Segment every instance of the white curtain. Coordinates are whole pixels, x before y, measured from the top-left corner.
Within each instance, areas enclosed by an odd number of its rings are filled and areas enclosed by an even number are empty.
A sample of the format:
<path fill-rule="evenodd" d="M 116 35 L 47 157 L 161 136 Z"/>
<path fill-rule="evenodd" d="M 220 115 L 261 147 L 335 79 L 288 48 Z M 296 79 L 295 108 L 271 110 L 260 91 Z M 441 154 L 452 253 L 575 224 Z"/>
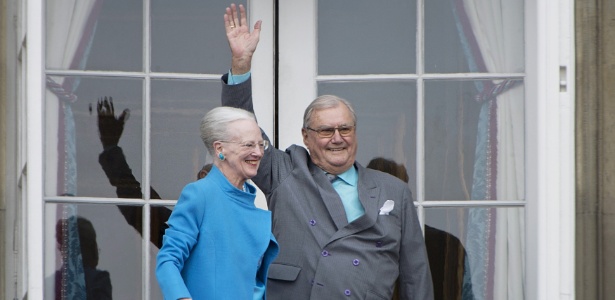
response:
<path fill-rule="evenodd" d="M 46 149 L 45 164 L 45 195 L 77 195 L 77 177 L 75 127 L 71 106 L 77 99 L 74 93 L 79 81 L 58 77 L 46 76 L 47 87 L 45 97 L 46 125 L 45 145 Z M 46 70 L 84 69 L 87 55 L 94 33 L 97 19 L 103 0 L 51 0 L 46 3 Z M 48 218 L 46 222 L 47 228 L 56 228 L 56 219 L 61 218 L 63 223 L 61 255 L 66 258 L 58 275 L 48 274 L 46 276 L 55 276 L 55 280 L 61 280 L 61 299 L 86 299 L 85 281 L 76 220 L 77 208 L 72 205 L 61 205 L 60 211 L 46 216 L 55 215 L 56 218 Z M 55 299 L 54 291 L 58 288 L 58 284 L 46 287 L 46 298 Z M 46 249 L 56 249 L 56 239 L 48 238 L 46 244 Z M 55 254 L 51 251 L 46 251 L 46 262 L 55 262 Z M 56 266 L 47 266 L 46 269 L 53 270 Z"/>
<path fill-rule="evenodd" d="M 469 262 L 475 299 L 524 299 L 525 289 L 524 285 L 525 269 L 524 211 L 520 209 L 503 209 L 480 210 L 487 214 L 486 218 L 470 218 L 471 222 L 481 221 L 483 224 L 471 224 L 486 226 L 480 232 L 486 236 L 485 244 L 469 251 Z M 487 134 L 496 133 L 487 144 L 488 150 L 484 153 L 496 155 L 495 163 L 487 163 L 487 170 L 486 188 L 496 192 L 492 195 L 487 191 L 488 199 L 509 200 L 524 200 L 524 93 L 519 81 L 494 81 L 492 86 L 484 86 L 483 95 L 492 102 L 485 104 L 484 120 Z M 524 60 L 523 30 L 524 12 L 523 1 L 515 0 L 462 0 L 466 16 L 474 38 L 477 50 L 474 55 L 476 71 L 495 72 L 523 72 Z M 477 230 L 472 225 L 467 230 Z M 489 160 L 489 156 L 477 159 Z M 495 184 L 495 189 L 490 185 Z"/>
<path fill-rule="evenodd" d="M 46 51 L 46 66 L 48 70 L 83 69 L 87 57 L 87 53 L 95 28 L 97 16 L 103 0 L 53 0 L 47 2 Z M 76 195 L 76 166 L 70 164 L 74 164 L 75 145 L 71 143 L 70 131 L 73 127 L 70 105 L 77 100 L 73 93 L 77 86 L 77 82 L 58 77 L 47 76 L 46 104 L 47 120 L 46 133 L 58 132 L 57 136 L 50 134 L 46 135 L 47 162 L 46 167 L 46 195 L 62 194 Z M 57 177 L 58 182 L 53 181 Z"/>

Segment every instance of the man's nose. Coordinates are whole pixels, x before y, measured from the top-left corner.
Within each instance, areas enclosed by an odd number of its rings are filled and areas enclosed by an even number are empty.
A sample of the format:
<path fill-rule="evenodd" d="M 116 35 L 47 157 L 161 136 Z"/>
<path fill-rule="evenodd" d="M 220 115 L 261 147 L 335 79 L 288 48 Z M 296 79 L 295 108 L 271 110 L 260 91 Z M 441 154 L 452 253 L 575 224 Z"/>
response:
<path fill-rule="evenodd" d="M 331 141 L 334 142 L 339 142 L 343 141 L 343 139 L 338 129 L 335 129 L 333 136 L 331 137 Z"/>

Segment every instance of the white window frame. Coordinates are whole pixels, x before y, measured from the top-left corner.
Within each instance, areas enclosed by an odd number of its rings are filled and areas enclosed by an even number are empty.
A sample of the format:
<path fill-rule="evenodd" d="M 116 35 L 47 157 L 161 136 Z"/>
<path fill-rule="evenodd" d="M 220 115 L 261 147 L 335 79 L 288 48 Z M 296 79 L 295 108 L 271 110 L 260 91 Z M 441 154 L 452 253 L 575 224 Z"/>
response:
<path fill-rule="evenodd" d="M 27 187 L 25 191 L 27 200 L 26 205 L 27 216 L 26 223 L 26 235 L 27 244 L 26 248 L 27 258 L 27 289 L 28 298 L 37 299 L 43 299 L 43 260 L 44 246 L 43 210 L 44 206 L 43 195 L 43 119 L 44 71 L 43 57 L 44 53 L 43 34 L 44 19 L 43 2 L 39 1 L 27 1 L 26 15 L 27 25 L 26 31 L 27 39 L 25 68 L 26 76 L 26 119 L 27 136 L 26 140 L 27 152 L 27 167 L 28 171 L 27 182 Z"/>
<path fill-rule="evenodd" d="M 526 171 L 526 225 L 526 282 L 528 299 L 574 299 L 574 293 L 574 82 L 574 0 L 551 1 L 545 0 L 529 0 L 525 2 L 526 12 L 526 109 L 527 140 Z M 26 218 L 27 284 L 28 299 L 43 299 L 43 266 L 44 246 L 43 156 L 44 60 L 44 0 L 30 0 L 26 2 L 27 36 L 25 72 L 27 147 Z M 273 22 L 265 23 L 261 43 L 254 59 L 255 84 L 255 101 L 263 103 L 255 106 L 258 115 L 267 114 L 261 110 L 272 110 L 273 82 L 267 82 L 267 78 L 273 78 Z M 283 118 L 302 114 L 302 109 L 315 95 L 307 93 L 295 93 L 294 101 L 297 111 L 285 111 L 280 117 L 280 124 L 295 124 L 297 120 Z M 273 20 L 273 0 L 259 0 L 251 11 L 253 19 Z M 280 147 L 302 142 L 297 130 L 297 136 L 280 136 Z M 315 72 L 308 65 L 299 75 L 314 83 Z M 297 0 L 278 1 L 281 6 L 294 4 L 308 10 L 315 9 Z M 259 118 L 260 124 L 272 133 L 273 118 Z M 288 61 L 281 58 L 278 66 L 283 69 L 289 64 L 297 64 L 298 60 Z M 284 39 L 284 34 L 298 34 L 284 32 L 284 28 L 280 28 L 280 38 Z M 280 87 L 285 88 L 284 78 L 280 78 Z M 314 22 L 306 18 L 293 22 Z M 308 57 L 310 53 L 296 53 L 301 57 Z M 302 15 L 312 15 L 303 11 Z"/>
<path fill-rule="evenodd" d="M 24 18 L 26 6 L 24 2 L 9 2 L 3 15 L 14 22 L 6 22 L 6 56 L 7 64 L 6 116 L 5 124 L 7 131 L 5 148 L 6 152 L 5 201 L 6 209 L 4 213 L 6 217 L 4 237 L 5 248 L 3 260 L 6 264 L 4 271 L 4 285 L 3 296 L 7 299 L 15 298 L 26 294 L 27 273 L 25 267 L 27 258 L 25 253 L 26 245 L 26 236 L 25 232 L 26 216 L 25 206 L 26 200 L 25 190 L 27 185 L 26 162 L 26 135 L 25 131 L 26 111 L 25 67 L 27 62 L 25 35 L 26 19 Z"/>
<path fill-rule="evenodd" d="M 528 290 L 528 299 L 575 299 L 575 259 L 574 255 L 575 241 L 575 173 L 574 140 L 575 67 L 574 38 L 574 0 L 549 1 L 545 0 L 534 1 L 530 0 L 526 2 L 526 70 L 527 74 L 526 87 L 526 129 L 527 144 L 526 167 L 527 218 L 526 235 L 526 279 Z"/>

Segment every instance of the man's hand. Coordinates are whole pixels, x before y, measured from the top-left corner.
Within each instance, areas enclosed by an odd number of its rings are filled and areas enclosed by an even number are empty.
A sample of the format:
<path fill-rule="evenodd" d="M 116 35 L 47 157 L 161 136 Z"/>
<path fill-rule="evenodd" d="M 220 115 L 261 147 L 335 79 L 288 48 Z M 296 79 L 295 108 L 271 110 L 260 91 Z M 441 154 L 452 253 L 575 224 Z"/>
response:
<path fill-rule="evenodd" d="M 233 3 L 231 6 L 226 8 L 226 12 L 224 16 L 225 28 L 229 45 L 231 49 L 232 57 L 231 72 L 236 75 L 247 73 L 251 68 L 251 63 L 252 57 L 256 49 L 260 37 L 261 21 L 257 21 L 254 26 L 254 30 L 250 33 L 250 29 L 247 20 L 245 9 L 243 5 L 239 4 L 239 17 L 237 11 L 237 6 Z"/>
<path fill-rule="evenodd" d="M 130 109 L 125 109 L 119 117 L 115 117 L 114 112 L 113 99 L 105 97 L 98 100 L 97 108 L 98 118 L 98 126 L 100 139 L 105 149 L 109 147 L 117 145 L 123 132 L 125 121 L 127 121 L 130 115 Z"/>

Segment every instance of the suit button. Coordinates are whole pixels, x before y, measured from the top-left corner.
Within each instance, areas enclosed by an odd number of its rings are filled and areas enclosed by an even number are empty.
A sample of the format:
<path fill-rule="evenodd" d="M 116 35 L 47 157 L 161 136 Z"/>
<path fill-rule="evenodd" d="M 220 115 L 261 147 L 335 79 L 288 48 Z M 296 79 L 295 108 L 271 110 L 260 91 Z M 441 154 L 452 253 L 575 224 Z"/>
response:
<path fill-rule="evenodd" d="M 351 291 L 347 289 L 344 291 L 344 293 L 346 296 L 350 296 L 351 295 Z"/>
<path fill-rule="evenodd" d="M 354 266 L 358 266 L 360 262 L 359 259 L 355 259 L 354 258 L 353 263 Z"/>
<path fill-rule="evenodd" d="M 323 250 L 321 253 L 322 256 L 325 257 L 329 256 L 329 252 L 327 250 Z"/>
<path fill-rule="evenodd" d="M 310 225 L 312 226 L 316 225 L 316 221 L 312 219 L 312 220 L 309 221 Z"/>
<path fill-rule="evenodd" d="M 381 246 L 382 248 L 382 242 L 381 241 L 377 241 L 376 243 L 376 247 L 380 248 Z"/>

